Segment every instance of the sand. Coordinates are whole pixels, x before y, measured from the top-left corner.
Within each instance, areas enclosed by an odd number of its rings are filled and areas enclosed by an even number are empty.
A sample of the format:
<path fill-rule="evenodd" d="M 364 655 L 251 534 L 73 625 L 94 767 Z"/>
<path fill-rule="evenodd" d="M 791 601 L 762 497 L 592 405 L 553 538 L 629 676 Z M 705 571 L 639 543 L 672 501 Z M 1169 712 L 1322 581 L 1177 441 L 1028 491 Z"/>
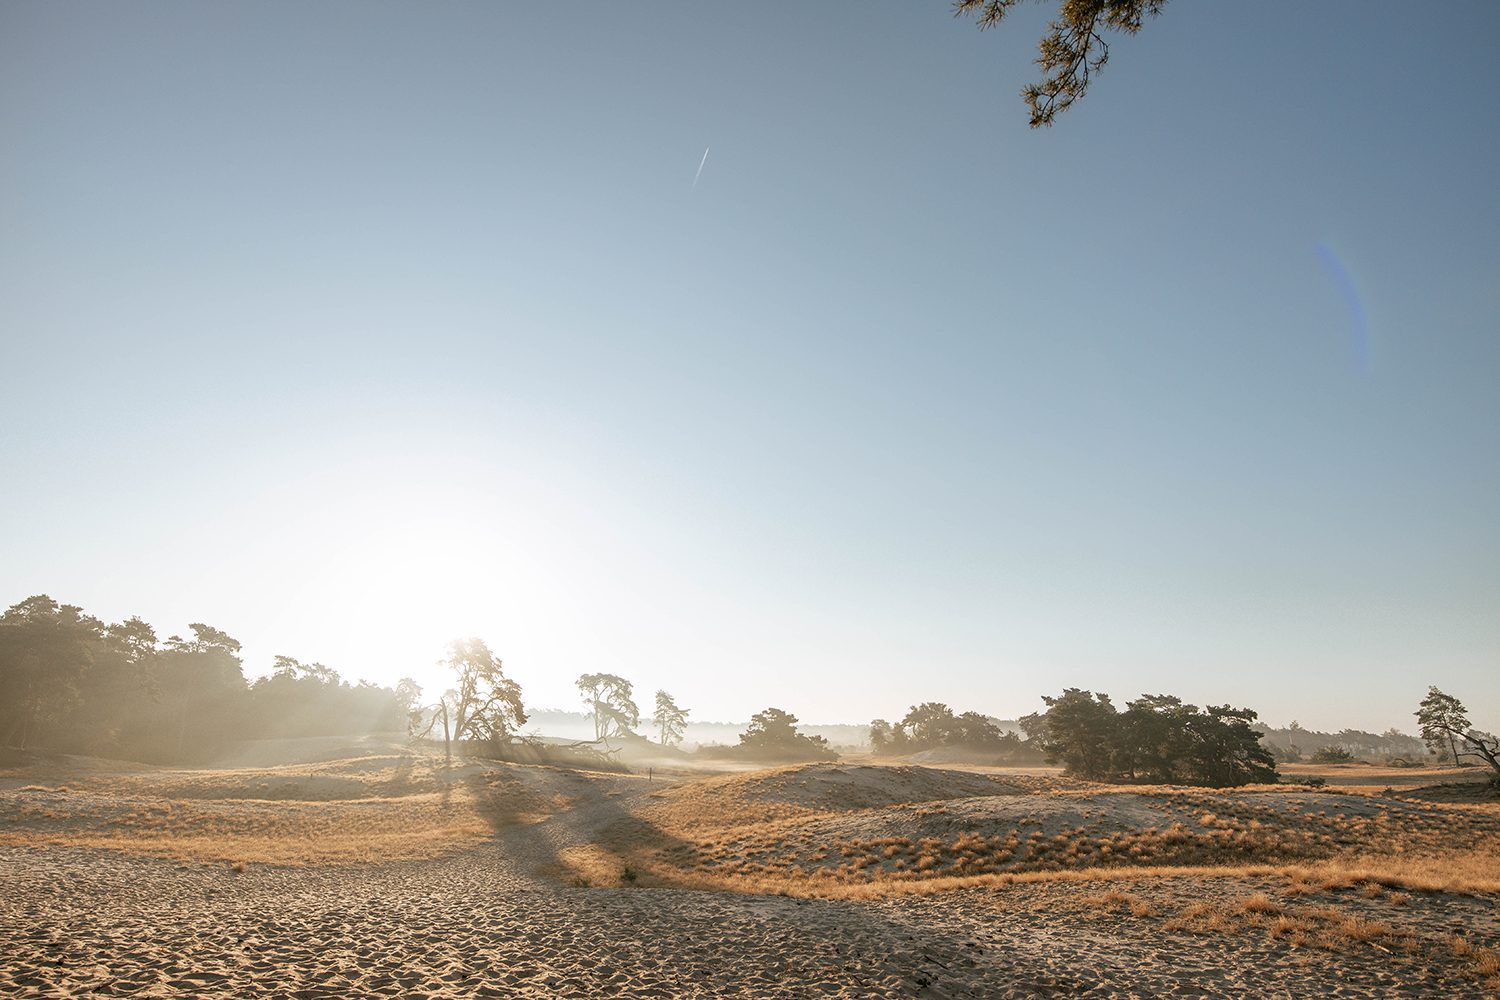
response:
<path fill-rule="evenodd" d="M 1315 889 L 1290 898 L 1283 878 L 1161 877 L 1129 882 L 1126 902 L 1102 901 L 1099 883 L 1039 882 L 862 900 L 801 898 L 630 885 L 569 885 L 579 869 L 566 859 L 601 842 L 653 835 L 640 816 L 664 787 L 634 778 L 500 767 L 479 775 L 514 793 L 544 788 L 557 808 L 546 816 L 502 808 L 479 793 L 467 801 L 490 823 L 487 837 L 429 858 L 295 866 L 252 863 L 239 872 L 224 862 L 150 856 L 138 850 L 40 843 L 44 829 L 32 816 L 31 839 L 0 845 L 0 996 L 387 997 L 823 997 L 1240 996 L 1293 997 L 1476 996 L 1486 988 L 1470 962 L 1450 954 L 1454 934 L 1482 949 L 1500 944 L 1500 917 L 1492 895 L 1363 893 L 1356 887 Z M 1298 911 L 1356 913 L 1394 932 L 1325 948 L 1273 937 L 1258 926 L 1225 931 L 1170 927 L 1169 917 L 1207 899 L 1229 910 L 1255 891 Z M 0 793 L 4 817 L 29 796 L 101 795 L 107 775 L 81 790 Z M 922 781 L 973 798 L 971 781 L 909 773 L 893 776 L 892 785 Z M 800 795 L 826 780 L 792 782 Z"/>

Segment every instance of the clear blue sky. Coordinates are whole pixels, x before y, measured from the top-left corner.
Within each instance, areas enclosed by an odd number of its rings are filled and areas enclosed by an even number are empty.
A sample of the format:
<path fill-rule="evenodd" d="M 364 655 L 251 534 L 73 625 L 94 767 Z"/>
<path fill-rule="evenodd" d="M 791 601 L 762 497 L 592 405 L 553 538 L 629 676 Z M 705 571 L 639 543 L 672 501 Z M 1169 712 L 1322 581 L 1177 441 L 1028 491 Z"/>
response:
<path fill-rule="evenodd" d="M 1500 726 L 1500 11 L 1494 2 L 1173 3 L 1137 37 L 1120 39 L 1093 92 L 1051 130 L 1029 131 L 1020 99 L 1046 9 L 983 35 L 936 1 L 809 3 L 4 3 L 0 19 L 0 599 L 46 592 L 112 620 L 139 613 L 166 634 L 204 620 L 243 640 L 251 674 L 282 652 L 386 683 L 408 673 L 429 682 L 446 638 L 484 636 L 538 706 L 573 706 L 575 675 L 603 669 L 670 690 L 701 719 L 740 719 L 771 703 L 818 722 L 895 717 L 919 699 L 1015 717 L 1066 685 L 1248 705 L 1276 724 L 1404 728 L 1429 682 L 1460 696 L 1486 725 Z"/>

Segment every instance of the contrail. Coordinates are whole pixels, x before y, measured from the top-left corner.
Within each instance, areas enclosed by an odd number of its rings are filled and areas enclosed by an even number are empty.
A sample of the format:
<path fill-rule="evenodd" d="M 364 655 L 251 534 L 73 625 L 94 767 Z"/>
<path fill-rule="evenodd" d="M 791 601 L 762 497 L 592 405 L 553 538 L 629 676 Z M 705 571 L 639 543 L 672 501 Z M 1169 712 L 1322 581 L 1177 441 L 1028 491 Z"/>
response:
<path fill-rule="evenodd" d="M 703 156 L 692 183 L 692 188 L 695 189 L 699 179 L 701 176 L 709 154 L 709 148 L 706 146 Z"/>

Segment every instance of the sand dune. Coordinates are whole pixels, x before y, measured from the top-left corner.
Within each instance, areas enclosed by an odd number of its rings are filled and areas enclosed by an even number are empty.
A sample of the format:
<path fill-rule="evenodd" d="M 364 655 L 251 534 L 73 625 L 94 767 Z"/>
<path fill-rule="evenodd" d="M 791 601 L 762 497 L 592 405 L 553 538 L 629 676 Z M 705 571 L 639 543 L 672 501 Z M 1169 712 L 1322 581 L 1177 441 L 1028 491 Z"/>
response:
<path fill-rule="evenodd" d="M 10 944 L 0 961 L 0 995 L 391 997 L 796 996 L 1018 997 L 1059 995 L 1462 996 L 1493 988 L 1500 919 L 1491 893 L 1423 892 L 1337 864 L 1370 847 L 1441 843 L 1445 830 L 1497 842 L 1497 808 L 1280 788 L 1226 793 L 1102 789 L 1045 776 L 875 765 L 818 765 L 676 780 L 475 762 L 447 769 L 437 757 L 399 753 L 249 770 L 70 769 L 66 761 L 15 768 L 1 775 L 0 934 Z M 1301 830 L 1325 868 L 1269 852 L 1251 867 L 1138 868 L 1133 878 L 1098 847 L 1176 825 L 1198 849 L 1227 848 L 1263 829 L 1261 847 Z M 954 881 L 957 860 L 1031 840 L 1031 831 L 1058 845 L 1047 865 Z M 262 843 L 277 844 L 275 858 L 235 857 Z M 707 871 L 721 892 L 690 888 Z M 924 850 L 939 861 L 918 870 Z"/>

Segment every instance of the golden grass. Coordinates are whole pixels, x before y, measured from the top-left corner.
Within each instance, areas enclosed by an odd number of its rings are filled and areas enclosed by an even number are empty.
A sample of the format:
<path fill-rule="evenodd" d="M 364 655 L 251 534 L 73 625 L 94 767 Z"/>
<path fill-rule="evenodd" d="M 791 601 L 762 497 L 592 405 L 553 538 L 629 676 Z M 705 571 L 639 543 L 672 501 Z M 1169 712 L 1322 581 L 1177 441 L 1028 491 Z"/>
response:
<path fill-rule="evenodd" d="M 1085 815 L 1109 817 L 1112 801 L 1156 799 L 1170 821 L 1158 826 L 1065 825 L 1057 829 L 1020 815 L 1008 828 L 1001 816 L 992 830 L 961 829 L 947 837 L 849 836 L 818 842 L 824 817 L 745 822 L 738 809 L 724 819 L 700 812 L 685 820 L 673 810 L 649 808 L 651 819 L 677 846 L 653 856 L 648 848 L 631 851 L 631 863 L 654 871 L 668 884 L 847 898 L 860 896 L 1012 884 L 1018 879 L 1128 879 L 1172 874 L 1289 872 L 1328 884 L 1368 883 L 1365 892 L 1380 894 L 1393 887 L 1423 891 L 1500 892 L 1500 807 L 1488 805 L 1394 807 L 1378 798 L 1318 796 L 1319 809 L 1301 808 L 1314 800 L 1292 798 L 1283 790 L 1274 802 L 1237 800 L 1234 792 L 1082 793 L 1071 789 L 1058 794 L 1078 801 Z M 904 808 L 914 827 L 935 812 L 928 805 Z M 856 829 L 862 815 L 883 823 L 888 810 L 846 812 Z M 1205 800 L 1212 810 L 1192 808 Z"/>
<path fill-rule="evenodd" d="M 1094 908 L 1110 912 L 1124 911 L 1133 916 L 1143 918 L 1153 916 L 1155 911 L 1151 904 L 1135 894 L 1114 889 L 1105 892 L 1086 895 L 1080 898 L 1080 902 Z"/>
<path fill-rule="evenodd" d="M 388 800 L 335 805 L 279 803 L 256 804 L 230 813 L 182 807 L 142 809 L 113 818 L 81 816 L 66 817 L 53 813 L 61 822 L 50 828 L 0 831 L 0 844 L 92 848 L 203 862 L 233 862 L 294 866 L 361 863 L 434 857 L 473 846 L 492 834 L 492 828 L 462 796 L 445 805 L 426 795 L 419 801 Z"/>
<path fill-rule="evenodd" d="M 84 847 L 197 862 L 294 866 L 348 864 L 429 858 L 468 849 L 490 838 L 498 827 L 543 820 L 568 803 L 544 775 L 539 781 L 519 770 L 466 765 L 447 769 L 438 758 L 365 759 L 304 766 L 249 770 L 158 771 L 124 775 L 92 775 L 69 794 L 67 787 L 25 786 L 5 804 L 6 824 L 0 831 L 0 844 L 51 847 Z M 377 795 L 381 789 L 403 794 Z"/>

